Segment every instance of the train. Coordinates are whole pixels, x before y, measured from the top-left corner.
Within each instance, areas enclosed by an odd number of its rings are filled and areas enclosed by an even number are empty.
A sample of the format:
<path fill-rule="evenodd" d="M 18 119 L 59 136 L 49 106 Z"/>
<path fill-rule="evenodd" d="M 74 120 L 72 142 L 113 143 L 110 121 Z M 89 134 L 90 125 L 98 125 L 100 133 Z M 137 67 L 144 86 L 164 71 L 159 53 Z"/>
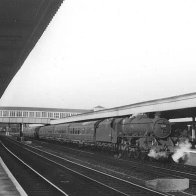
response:
<path fill-rule="evenodd" d="M 79 146 L 89 146 L 93 148 L 104 150 L 108 150 L 112 151 L 116 153 L 117 157 L 132 157 L 135 159 L 146 159 L 150 157 L 158 159 L 161 158 L 167 158 L 171 157 L 174 153 L 177 145 L 183 140 L 185 141 L 188 137 L 184 132 L 176 132 L 171 130 L 171 123 L 167 119 L 156 116 L 151 118 L 144 114 L 135 116 L 118 118 L 109 118 L 95 121 L 79 122 L 44 126 L 40 127 L 28 128 L 24 128 L 23 133 L 24 137 L 32 137 L 38 139 L 54 140 L 69 143 L 76 144 Z"/>

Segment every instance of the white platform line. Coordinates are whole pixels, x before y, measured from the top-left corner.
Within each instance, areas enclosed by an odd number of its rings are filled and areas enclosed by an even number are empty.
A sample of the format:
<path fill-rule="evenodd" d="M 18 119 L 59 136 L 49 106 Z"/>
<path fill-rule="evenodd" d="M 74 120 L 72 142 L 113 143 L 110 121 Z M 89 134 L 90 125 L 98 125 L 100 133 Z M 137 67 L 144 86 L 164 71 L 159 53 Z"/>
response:
<path fill-rule="evenodd" d="M 13 175 L 12 174 L 6 165 L 3 161 L 1 157 L 0 158 L 0 163 L 3 168 L 7 174 L 10 179 L 13 183 L 17 190 L 21 196 L 28 196 L 24 190 Z"/>

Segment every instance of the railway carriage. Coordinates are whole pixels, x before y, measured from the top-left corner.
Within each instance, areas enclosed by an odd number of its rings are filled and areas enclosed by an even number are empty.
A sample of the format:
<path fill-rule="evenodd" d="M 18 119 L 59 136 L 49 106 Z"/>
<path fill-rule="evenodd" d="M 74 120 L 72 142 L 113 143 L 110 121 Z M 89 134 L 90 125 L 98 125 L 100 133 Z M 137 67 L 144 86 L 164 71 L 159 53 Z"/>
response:
<path fill-rule="evenodd" d="M 41 138 L 46 139 L 55 139 L 56 137 L 55 138 L 54 127 L 55 127 L 53 124 L 52 126 L 48 126 L 40 127 L 40 129 L 37 129 L 37 134 L 38 134 L 40 139 L 43 139 Z"/>
<path fill-rule="evenodd" d="M 95 140 L 95 127 L 96 121 L 90 121 L 92 122 L 75 123 L 70 123 L 69 128 L 68 136 L 71 141 L 75 141 L 81 144 L 87 144 L 85 143 L 94 144 Z"/>
<path fill-rule="evenodd" d="M 35 137 L 35 127 L 27 127 L 29 128 L 24 128 L 23 131 L 23 133 L 25 136 L 26 137 L 32 138 Z"/>
<path fill-rule="evenodd" d="M 69 125 L 67 124 L 60 124 L 55 126 L 54 127 L 54 134 L 55 138 L 54 139 L 61 141 L 67 141 L 68 139 L 67 135 L 68 131 L 68 129 Z"/>
<path fill-rule="evenodd" d="M 37 129 L 37 135 L 38 135 L 40 139 L 51 139 L 69 142 L 76 143 L 84 144 L 85 143 L 95 143 L 95 129 L 94 129 L 96 121 L 91 121 L 93 122 L 76 123 L 64 124 L 48 126 L 44 126 Z"/>

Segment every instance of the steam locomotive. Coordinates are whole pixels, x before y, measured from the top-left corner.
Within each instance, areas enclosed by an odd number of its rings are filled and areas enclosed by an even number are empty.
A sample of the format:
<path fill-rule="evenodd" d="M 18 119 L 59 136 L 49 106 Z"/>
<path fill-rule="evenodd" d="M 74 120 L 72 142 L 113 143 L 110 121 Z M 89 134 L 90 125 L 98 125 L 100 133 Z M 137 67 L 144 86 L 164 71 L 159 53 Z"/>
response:
<path fill-rule="evenodd" d="M 124 156 L 128 157 L 132 157 L 136 159 L 144 159 L 153 152 L 153 156 L 162 157 L 168 158 L 171 154 L 173 154 L 176 143 L 179 141 L 179 135 L 178 138 L 171 135 L 171 127 L 170 123 L 167 119 L 158 117 L 157 116 L 150 118 L 145 115 L 139 115 L 135 116 L 122 118 L 113 118 L 105 119 L 97 121 L 92 121 L 76 123 L 61 124 L 57 125 L 52 125 L 28 129 L 24 129 L 23 134 L 24 136 L 33 137 L 41 139 L 46 139 L 55 140 L 72 143 L 76 143 L 81 146 L 90 146 L 99 149 L 105 149 L 110 150 L 116 152 L 119 157 Z"/>

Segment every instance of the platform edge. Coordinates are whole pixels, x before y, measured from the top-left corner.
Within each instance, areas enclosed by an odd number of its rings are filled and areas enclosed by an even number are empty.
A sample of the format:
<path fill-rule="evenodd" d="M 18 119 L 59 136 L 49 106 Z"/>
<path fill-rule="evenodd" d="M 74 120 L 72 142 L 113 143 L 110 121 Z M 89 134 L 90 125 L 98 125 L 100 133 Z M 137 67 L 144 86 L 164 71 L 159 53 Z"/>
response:
<path fill-rule="evenodd" d="M 0 163 L 3 168 L 7 174 L 8 176 L 15 186 L 17 190 L 21 196 L 28 196 L 24 190 L 15 178 L 8 168 L 0 156 Z"/>

